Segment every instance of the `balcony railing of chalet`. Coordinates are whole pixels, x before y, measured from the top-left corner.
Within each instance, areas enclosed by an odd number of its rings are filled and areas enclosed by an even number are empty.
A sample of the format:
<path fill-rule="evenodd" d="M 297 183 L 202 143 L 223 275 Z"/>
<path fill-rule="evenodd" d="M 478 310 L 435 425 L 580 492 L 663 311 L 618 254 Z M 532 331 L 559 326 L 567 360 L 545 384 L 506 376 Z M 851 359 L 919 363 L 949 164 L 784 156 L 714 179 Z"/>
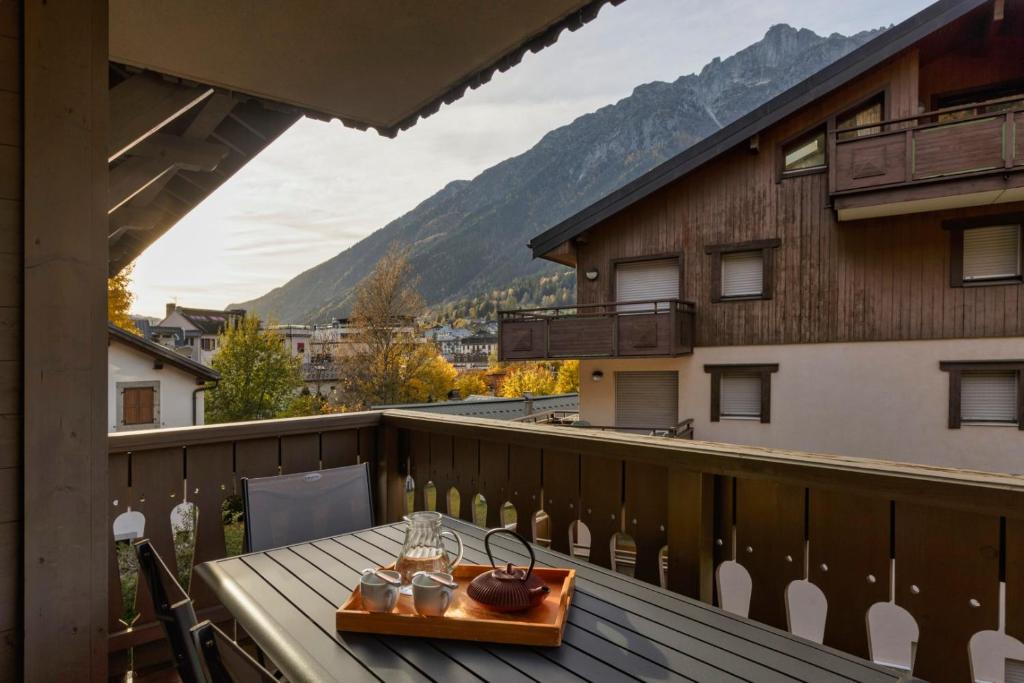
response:
<path fill-rule="evenodd" d="M 499 359 L 505 360 L 663 356 L 675 356 L 692 353 L 695 324 L 695 303 L 671 299 L 592 304 L 499 311 Z"/>
<path fill-rule="evenodd" d="M 884 188 L 897 188 L 949 179 L 1001 174 L 1024 170 L 1024 97 L 1017 96 L 930 111 L 914 116 L 842 128 L 829 132 L 830 190 L 832 194 L 853 193 Z"/>
<path fill-rule="evenodd" d="M 393 410 L 353 414 L 116 434 L 109 438 L 111 521 L 130 510 L 145 516 L 145 532 L 165 558 L 174 558 L 170 512 L 184 500 L 197 508 L 196 563 L 226 555 L 222 505 L 243 477 L 310 470 L 368 461 L 374 477 L 376 519 L 379 523 L 400 521 L 410 501 L 416 509 L 431 508 L 486 526 L 513 525 L 525 536 L 547 540 L 554 549 L 589 557 L 592 562 L 709 602 L 715 597 L 714 568 L 723 560 L 736 559 L 753 577 L 750 617 L 783 629 L 787 626 L 784 592 L 790 581 L 806 578 L 822 589 L 828 601 L 825 643 L 861 656 L 869 656 L 864 616 L 872 604 L 894 602 L 911 613 L 921 628 L 914 673 L 930 681 L 968 681 L 968 641 L 976 632 L 1001 630 L 1024 639 L 1024 477 L 599 431 Z M 113 675 L 127 667 L 127 648 L 133 648 L 136 669 L 167 655 L 149 606 L 139 602 L 140 617 L 130 629 L 121 624 L 121 589 L 113 548 L 110 554 L 110 652 Z M 190 588 L 201 615 L 227 619 L 205 587 L 195 580 Z M 637 598 L 656 602 L 656 593 L 644 593 Z"/>

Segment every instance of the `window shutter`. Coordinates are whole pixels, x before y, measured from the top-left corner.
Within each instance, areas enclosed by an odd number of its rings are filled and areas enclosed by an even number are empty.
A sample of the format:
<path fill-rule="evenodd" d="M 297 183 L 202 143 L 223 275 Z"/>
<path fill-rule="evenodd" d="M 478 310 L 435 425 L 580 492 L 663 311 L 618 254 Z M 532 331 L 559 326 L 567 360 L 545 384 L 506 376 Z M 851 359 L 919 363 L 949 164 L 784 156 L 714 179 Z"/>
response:
<path fill-rule="evenodd" d="M 993 226 L 967 229 L 963 234 L 963 277 L 964 281 L 1012 277 L 1021 275 L 1020 252 L 1021 227 L 1017 225 Z"/>
<path fill-rule="evenodd" d="M 124 389 L 122 399 L 123 412 L 122 421 L 125 424 L 137 424 L 139 408 L 138 401 L 138 392 L 132 389 Z"/>
<path fill-rule="evenodd" d="M 679 299 L 680 279 L 678 259 L 660 259 L 656 260 L 616 264 L 616 300 L 620 302 Z M 650 303 L 630 306 L 619 306 L 618 311 L 641 311 L 654 309 Z"/>
<path fill-rule="evenodd" d="M 961 377 L 961 421 L 966 422 L 994 422 L 1017 423 L 1017 372 L 1012 371 L 964 371 Z"/>
<path fill-rule="evenodd" d="M 744 417 L 759 418 L 762 412 L 761 401 L 761 385 L 762 379 L 760 373 L 742 372 L 722 373 L 720 388 L 720 414 L 724 417 Z"/>
<path fill-rule="evenodd" d="M 747 251 L 721 254 L 721 293 L 723 297 L 757 296 L 762 294 L 763 290 L 764 264 L 762 251 Z"/>
<path fill-rule="evenodd" d="M 138 390 L 139 398 L 139 424 L 149 424 L 154 422 L 154 397 L 155 393 L 152 388 L 143 388 Z"/>
<path fill-rule="evenodd" d="M 614 372 L 615 390 L 615 426 L 625 428 L 673 428 L 679 422 L 678 411 L 678 373 L 673 371 L 635 372 Z"/>

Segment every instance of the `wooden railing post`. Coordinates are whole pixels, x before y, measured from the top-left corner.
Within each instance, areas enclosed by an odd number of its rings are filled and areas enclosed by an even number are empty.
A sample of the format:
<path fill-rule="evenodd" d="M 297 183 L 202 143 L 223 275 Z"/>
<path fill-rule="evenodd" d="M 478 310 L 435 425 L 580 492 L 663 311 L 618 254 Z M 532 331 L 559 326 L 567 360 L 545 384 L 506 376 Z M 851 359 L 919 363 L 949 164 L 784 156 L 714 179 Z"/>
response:
<path fill-rule="evenodd" d="M 669 471 L 668 502 L 668 589 L 710 603 L 713 595 L 714 503 L 714 475 L 671 467 Z"/>
<path fill-rule="evenodd" d="M 404 456 L 399 453 L 399 437 L 397 428 L 383 423 L 379 426 L 376 481 L 377 481 L 375 510 L 376 520 L 380 524 L 399 521 L 404 513 L 404 479 L 400 473 L 400 458 Z"/>

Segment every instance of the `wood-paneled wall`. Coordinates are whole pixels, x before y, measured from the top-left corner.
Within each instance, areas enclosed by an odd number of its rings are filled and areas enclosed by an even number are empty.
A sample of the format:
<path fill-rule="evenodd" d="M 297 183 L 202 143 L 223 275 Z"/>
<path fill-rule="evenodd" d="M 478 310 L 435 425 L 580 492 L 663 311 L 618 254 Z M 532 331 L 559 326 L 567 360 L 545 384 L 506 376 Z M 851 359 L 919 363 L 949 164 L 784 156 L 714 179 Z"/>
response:
<path fill-rule="evenodd" d="M 1024 288 L 1021 284 L 967 288 L 949 287 L 949 234 L 940 227 L 946 218 L 1024 210 L 1021 203 L 840 223 L 830 207 L 826 173 L 778 180 L 780 144 L 882 90 L 887 94 L 887 115 L 894 118 L 918 112 L 918 52 L 910 50 L 761 134 L 757 152 L 738 147 L 595 227 L 577 245 L 579 272 L 596 267 L 604 276 L 594 282 L 578 278 L 579 303 L 596 303 L 607 299 L 614 259 L 681 252 L 684 264 L 682 298 L 697 302 L 697 345 L 703 346 L 1015 336 L 1024 334 Z M 768 300 L 711 303 L 711 255 L 705 253 L 705 246 L 773 238 L 782 240 L 774 255 L 773 297 Z"/>
<path fill-rule="evenodd" d="M 19 586 L 21 559 L 21 409 L 22 225 L 21 24 L 18 2 L 2 2 L 0 6 L 0 681 L 17 680 L 19 676 L 18 657 L 20 623 Z"/>

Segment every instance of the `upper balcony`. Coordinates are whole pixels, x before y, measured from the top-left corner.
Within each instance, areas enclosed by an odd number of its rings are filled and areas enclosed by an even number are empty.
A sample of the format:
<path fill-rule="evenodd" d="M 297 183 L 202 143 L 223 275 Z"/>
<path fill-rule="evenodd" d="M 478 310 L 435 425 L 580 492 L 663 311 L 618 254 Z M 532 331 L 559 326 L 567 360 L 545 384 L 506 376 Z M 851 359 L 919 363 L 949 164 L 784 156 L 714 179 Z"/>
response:
<path fill-rule="evenodd" d="M 1016 96 L 931 111 L 915 116 L 847 127 L 829 131 L 830 191 L 840 221 L 1024 200 L 1024 104 L 1024 97 Z"/>
<path fill-rule="evenodd" d="M 582 304 L 578 306 L 525 309 L 499 312 L 499 359 L 503 361 L 522 360 L 638 357 L 671 357 L 692 353 L 695 319 L 695 303 L 672 299 L 659 300 Z"/>

